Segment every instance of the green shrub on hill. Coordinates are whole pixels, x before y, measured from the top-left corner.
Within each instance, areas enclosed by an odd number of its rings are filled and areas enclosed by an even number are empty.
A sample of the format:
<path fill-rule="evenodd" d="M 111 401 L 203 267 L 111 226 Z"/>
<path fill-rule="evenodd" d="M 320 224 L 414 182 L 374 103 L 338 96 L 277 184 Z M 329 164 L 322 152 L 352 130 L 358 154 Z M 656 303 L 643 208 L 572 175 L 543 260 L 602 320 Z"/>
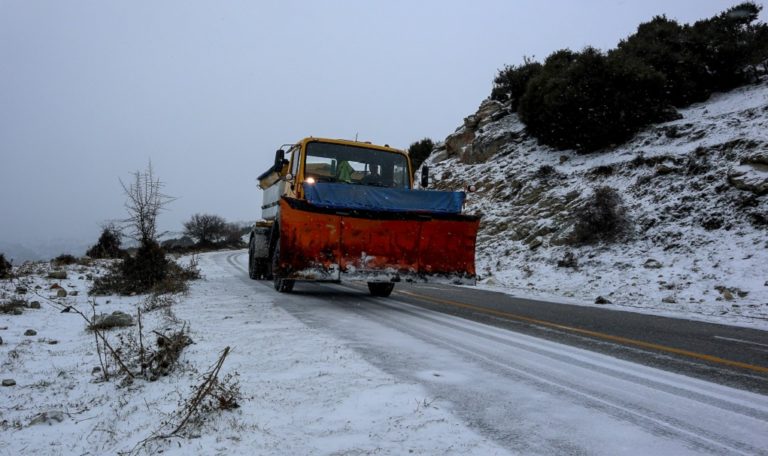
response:
<path fill-rule="evenodd" d="M 530 132 L 543 143 L 560 149 L 573 148 L 583 152 L 588 152 L 626 141 L 641 128 L 649 123 L 668 118 L 664 97 L 664 76 L 634 59 L 618 59 L 607 56 L 592 47 L 578 53 L 566 50 L 552 54 L 545 62 L 539 74 L 530 81 L 518 109 L 521 118 Z"/>
<path fill-rule="evenodd" d="M 550 55 L 542 65 L 527 58 L 521 66 L 506 66 L 496 76 L 491 98 L 508 103 L 516 109 L 529 132 L 543 143 L 559 149 L 575 149 L 581 152 L 590 152 L 628 140 L 639 130 L 652 123 L 672 119 L 676 114 L 673 107 L 683 107 L 708 98 L 713 92 L 729 90 L 755 80 L 757 64 L 765 69 L 768 56 L 768 25 L 756 22 L 762 7 L 750 2 L 735 6 L 716 16 L 687 26 L 660 15 L 638 27 L 637 32 L 620 42 L 617 48 L 606 53 L 589 47 L 580 52 L 561 50 Z"/>
<path fill-rule="evenodd" d="M 421 140 L 413 143 L 409 146 L 408 151 L 412 164 L 414 173 L 418 170 L 421 165 L 430 155 L 434 148 L 434 143 L 430 138 L 425 138 Z"/>
<path fill-rule="evenodd" d="M 509 101 L 513 110 L 517 110 L 520 98 L 524 95 L 528 82 L 541 71 L 542 67 L 540 63 L 533 61 L 531 58 L 525 57 L 523 65 L 517 66 L 507 66 L 501 70 L 495 78 L 491 98 L 503 102 Z"/>

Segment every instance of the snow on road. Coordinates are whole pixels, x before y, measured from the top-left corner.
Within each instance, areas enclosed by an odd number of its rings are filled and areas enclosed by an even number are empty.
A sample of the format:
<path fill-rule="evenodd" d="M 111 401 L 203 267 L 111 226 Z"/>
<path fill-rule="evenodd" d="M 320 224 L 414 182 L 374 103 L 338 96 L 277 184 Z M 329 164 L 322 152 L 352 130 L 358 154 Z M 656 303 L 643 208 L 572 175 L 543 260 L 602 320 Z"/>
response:
<path fill-rule="evenodd" d="M 184 365 L 206 370 L 225 346 L 233 347 L 223 373 L 237 373 L 243 394 L 250 397 L 239 409 L 214 415 L 192 439 L 176 439 L 151 449 L 176 454 L 759 454 L 768 448 L 768 398 L 669 373 L 404 304 L 393 299 L 372 298 L 360 290 L 340 285 L 297 285 L 294 294 L 278 294 L 265 283 L 247 279 L 244 252 L 218 252 L 199 257 L 205 280 L 193 283 L 189 294 L 172 308 L 178 318 L 189 322 L 194 343 L 183 352 Z M 92 337 L 75 317 L 48 306 L 16 316 L 0 315 L 3 343 L 0 347 L 1 378 L 14 377 L 18 385 L 0 390 L 0 454 L 112 454 L 130 449 L 158 426 L 199 381 L 199 375 L 188 367 L 153 383 L 138 381 L 131 387 L 118 388 L 114 383 L 94 383 L 90 371 L 98 362 L 92 347 Z M 139 298 L 98 299 L 100 311 L 135 308 Z M 64 420 L 35 425 L 29 422 L 43 411 L 65 410 Z M 148 315 L 145 328 L 162 327 L 164 319 Z M 86 297 L 67 298 L 69 304 L 86 307 Z M 38 329 L 37 339 L 21 335 L 31 325 Z M 59 343 L 50 346 L 45 341 L 55 336 Z"/>

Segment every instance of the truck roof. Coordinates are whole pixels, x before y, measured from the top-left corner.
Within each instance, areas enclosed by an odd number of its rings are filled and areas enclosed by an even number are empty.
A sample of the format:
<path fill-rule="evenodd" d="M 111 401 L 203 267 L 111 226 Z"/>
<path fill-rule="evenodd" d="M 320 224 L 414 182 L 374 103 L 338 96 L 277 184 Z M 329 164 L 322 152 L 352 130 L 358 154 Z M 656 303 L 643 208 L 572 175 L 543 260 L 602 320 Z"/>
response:
<path fill-rule="evenodd" d="M 384 146 L 374 144 L 370 142 L 339 139 L 312 137 L 306 137 L 298 142 L 297 144 L 304 145 L 310 142 L 318 142 L 329 143 L 352 146 L 386 151 L 408 155 L 407 152 L 403 150 L 391 147 L 385 144 Z"/>

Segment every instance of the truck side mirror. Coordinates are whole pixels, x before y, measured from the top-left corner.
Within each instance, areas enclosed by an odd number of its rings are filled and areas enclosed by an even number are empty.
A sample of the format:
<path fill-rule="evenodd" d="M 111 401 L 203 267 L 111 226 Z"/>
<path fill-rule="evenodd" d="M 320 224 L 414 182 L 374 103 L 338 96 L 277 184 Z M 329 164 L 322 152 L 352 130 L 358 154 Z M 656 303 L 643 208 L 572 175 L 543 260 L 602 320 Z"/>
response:
<path fill-rule="evenodd" d="M 427 165 L 423 165 L 422 167 L 421 174 L 421 187 L 423 188 L 427 188 L 429 184 L 429 169 Z"/>
<path fill-rule="evenodd" d="M 279 173 L 281 170 L 284 164 L 285 160 L 285 153 L 282 149 L 278 149 L 275 154 L 275 159 L 273 169 L 274 171 Z"/>

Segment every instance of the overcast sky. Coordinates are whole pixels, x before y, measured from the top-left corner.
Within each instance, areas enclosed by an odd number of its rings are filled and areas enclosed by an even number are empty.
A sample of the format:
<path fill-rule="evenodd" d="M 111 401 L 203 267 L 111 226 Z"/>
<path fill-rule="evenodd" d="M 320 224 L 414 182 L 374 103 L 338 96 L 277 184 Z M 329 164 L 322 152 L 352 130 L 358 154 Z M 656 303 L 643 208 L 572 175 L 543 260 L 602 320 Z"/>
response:
<path fill-rule="evenodd" d="M 559 48 L 610 47 L 658 13 L 686 23 L 713 15 L 738 2 L 705 0 L 413 1 L 156 1 L 0 0 L 0 242 L 33 242 L 53 237 L 95 241 L 101 222 L 124 217 L 123 195 L 117 178 L 127 179 L 151 159 L 169 194 L 178 197 L 159 221 L 162 229 L 179 231 L 182 222 L 195 212 L 216 213 L 230 220 L 251 220 L 260 216 L 261 195 L 254 178 L 268 167 L 277 147 L 309 135 L 374 141 L 402 148 L 423 137 L 443 140 L 489 95 L 493 77 L 504 64 L 519 64 L 527 54 L 540 60 Z"/>

